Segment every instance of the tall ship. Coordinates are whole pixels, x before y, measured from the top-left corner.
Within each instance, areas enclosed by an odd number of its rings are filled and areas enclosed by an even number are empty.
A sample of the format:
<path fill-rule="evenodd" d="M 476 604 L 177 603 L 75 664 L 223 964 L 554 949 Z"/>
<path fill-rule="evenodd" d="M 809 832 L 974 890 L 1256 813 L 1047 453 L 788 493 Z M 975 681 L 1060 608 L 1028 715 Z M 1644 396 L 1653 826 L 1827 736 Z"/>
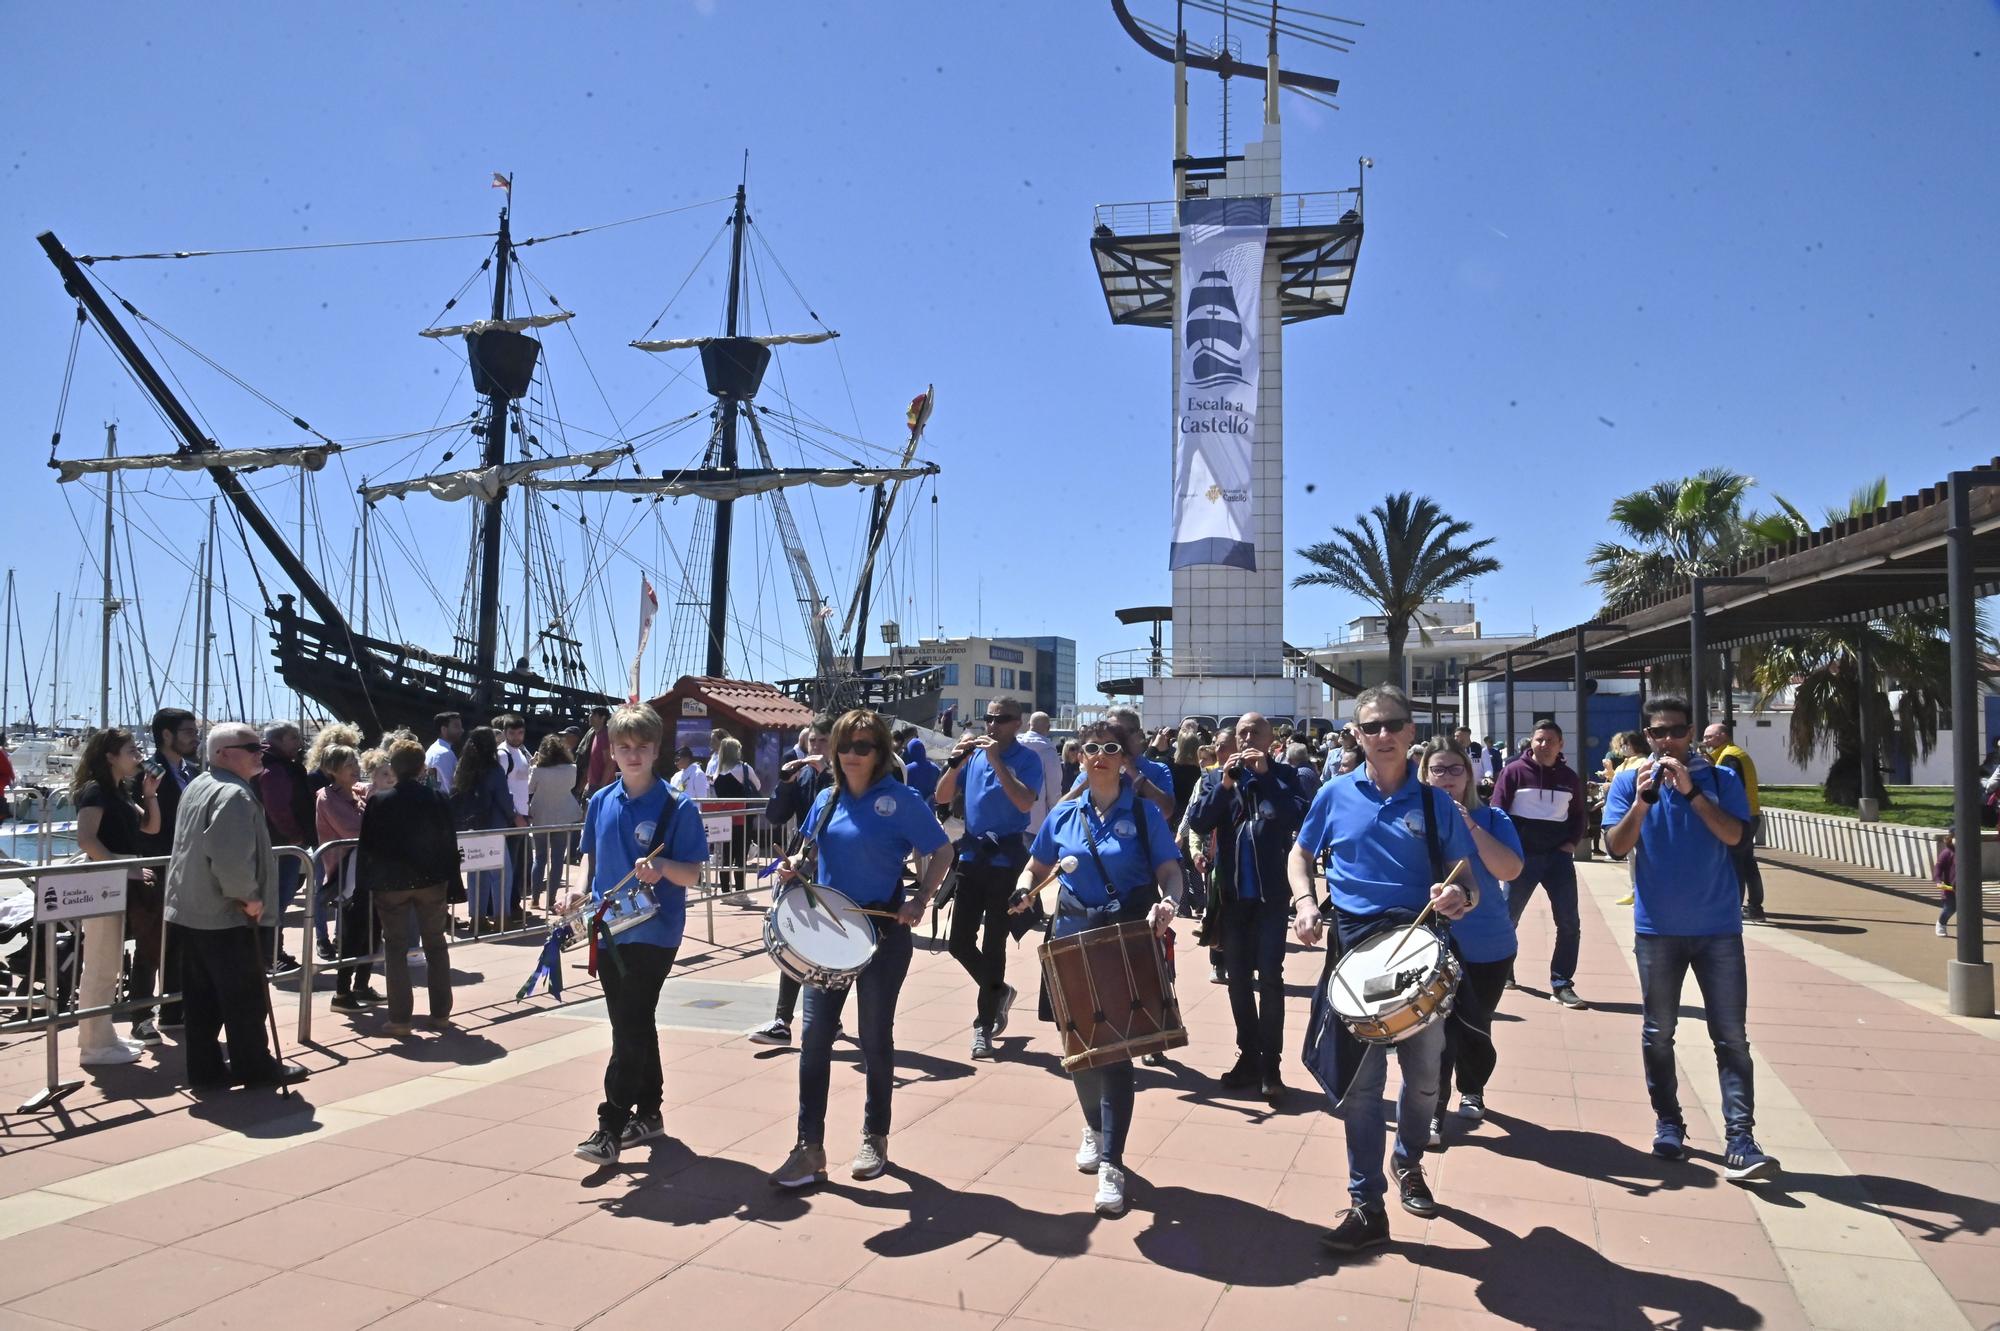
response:
<path fill-rule="evenodd" d="M 446 315 L 484 278 L 482 318 L 431 324 L 420 336 L 464 348 L 458 419 L 398 436 L 421 475 L 361 477 L 351 500 L 325 489 L 335 473 L 355 481 L 346 457 L 385 439 L 344 440 L 322 432 L 180 337 L 102 277 L 112 261 L 208 259 L 212 252 L 170 251 L 128 256 L 75 256 L 52 231 L 37 238 L 76 306 L 76 332 L 94 328 L 172 433 L 173 452 L 62 458 L 59 419 L 49 462 L 61 481 L 102 480 L 108 533 L 117 485 L 141 471 L 205 474 L 225 510 L 202 544 L 212 581 L 215 546 L 232 538 L 248 557 L 283 688 L 372 733 L 404 725 L 426 735 L 435 713 L 520 714 L 537 735 L 581 719 L 588 709 L 660 693 L 678 672 L 726 679 L 781 675 L 785 691 L 818 710 L 867 704 L 927 726 L 935 720 L 942 671 L 921 664 L 861 670 L 872 600 L 913 504 L 934 495 L 939 466 L 919 456 L 934 397 L 928 386 L 907 407 L 905 438 L 886 444 L 833 430 L 768 382 L 783 349 L 824 347 L 839 335 L 811 312 L 803 329 L 752 328 L 750 272 L 758 237 L 744 186 L 725 199 L 728 266 L 719 333 L 652 337 L 675 312 L 672 300 L 631 349 L 680 361 L 662 391 L 699 382 L 710 402 L 642 429 L 603 428 L 589 447 L 573 448 L 550 375 L 547 336 L 561 327 L 597 386 L 565 307 L 522 261 L 525 248 L 602 229 L 591 227 L 516 240 L 510 177 L 495 173 L 493 184 L 508 191 L 484 262 L 442 309 Z M 213 438 L 175 363 L 192 357 L 273 407 L 312 442 L 276 447 Z M 804 487 L 868 491 L 867 523 L 837 592 L 811 560 L 789 497 Z M 404 511 L 384 520 L 389 501 L 453 505 L 469 518 L 469 549 L 419 536 Z M 451 640 L 419 645 L 394 628 L 419 586 L 454 623 Z M 611 667 L 588 631 L 610 632 L 622 664 L 629 623 L 613 608 L 614 588 L 643 588 L 629 672 Z M 658 585 L 669 593 L 664 668 L 641 678 Z M 763 579 L 782 558 L 795 607 L 789 632 L 762 613 L 775 595 Z M 343 561 L 323 516 L 352 502 L 357 520 Z M 198 676 L 205 705 L 213 672 L 205 599 Z M 273 506 L 296 477 L 299 517 L 292 534 Z M 758 580 L 747 598 L 733 566 L 753 544 Z M 694 502 L 684 532 L 665 522 L 683 499 Z M 426 536 L 450 531 L 450 519 L 424 520 Z M 105 627 L 108 644 L 114 605 L 107 579 Z M 650 549 L 640 549 L 647 513 L 653 516 Z M 308 511 L 323 518 L 314 541 Z M 768 289 L 754 303 L 768 318 Z"/>

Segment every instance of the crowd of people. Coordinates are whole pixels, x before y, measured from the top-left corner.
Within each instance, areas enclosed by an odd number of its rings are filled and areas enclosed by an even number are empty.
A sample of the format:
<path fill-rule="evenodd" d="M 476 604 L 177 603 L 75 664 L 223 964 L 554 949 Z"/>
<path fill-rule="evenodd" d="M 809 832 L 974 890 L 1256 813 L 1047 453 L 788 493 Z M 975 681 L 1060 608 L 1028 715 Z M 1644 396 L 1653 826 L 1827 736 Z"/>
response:
<path fill-rule="evenodd" d="M 1779 1166 L 1756 1145 L 1742 923 L 1763 908 L 1752 853 L 1755 772 L 1723 727 L 1695 746 L 1687 704 L 1657 696 L 1595 783 L 1566 764 L 1562 728 L 1545 720 L 1513 757 L 1460 731 L 1418 744 L 1409 697 L 1386 685 L 1362 692 L 1347 728 L 1327 735 L 1286 734 L 1254 712 L 1213 734 L 1194 721 L 1152 731 L 1121 707 L 1057 745 L 1048 717 L 1003 696 L 935 763 L 918 735 L 866 710 L 815 719 L 785 756 L 760 816 L 785 850 L 771 878 L 837 890 L 874 921 L 878 947 L 851 987 L 867 1092 L 852 1177 L 877 1178 L 890 1161 L 896 1003 L 914 951 L 912 927 L 949 902 L 948 952 L 968 976 L 969 1059 L 998 1059 L 1021 995 L 1008 959 L 1042 886 L 1059 886 L 1043 935 L 1056 940 L 1121 921 L 1152 930 L 1173 969 L 1177 921 L 1192 918 L 1210 981 L 1227 986 L 1237 1057 L 1214 1075 L 1222 1091 L 1280 1103 L 1288 1089 L 1284 968 L 1291 945 L 1326 946 L 1327 966 L 1380 931 L 1430 921 L 1460 975 L 1450 1013 L 1392 1046 L 1402 1074 L 1393 1146 L 1383 1102 L 1387 1062 L 1339 1028 L 1307 1057 L 1344 1120 L 1352 1204 L 1323 1239 L 1329 1251 L 1352 1252 L 1387 1241 L 1390 1181 L 1404 1211 L 1425 1218 L 1438 1210 L 1422 1161 L 1444 1139 L 1448 1114 L 1481 1119 L 1499 1056 L 1493 1018 L 1515 980 L 1516 926 L 1539 889 L 1556 924 L 1548 995 L 1573 1010 L 1580 927 L 1575 852 L 1594 835 L 1630 868 L 1643 1015 L 1639 1034 L 1660 1157 L 1686 1154 L 1673 1055 L 1681 982 L 1694 972 L 1725 1097 L 1725 1174 L 1738 1182 L 1773 1177 Z M 308 873 L 319 885 L 301 943 L 336 970 L 335 1011 L 387 1006 L 387 1033 L 409 1035 L 414 1017 L 413 957 L 423 958 L 431 1026 L 450 1024 L 452 904 L 465 903 L 471 929 L 519 927 L 529 906 L 580 919 L 636 881 L 646 902 L 633 927 L 591 933 L 613 1039 L 596 1126 L 576 1153 L 602 1165 L 666 1132 L 655 1009 L 682 942 L 687 894 L 713 859 L 727 891 L 757 872 L 739 818 L 730 839 L 711 845 L 698 798 L 765 796 L 736 736 L 716 732 L 705 764 L 644 705 L 601 710 L 529 751 L 520 717 L 467 728 L 457 713 L 438 715 L 429 742 L 402 730 L 367 748 L 353 726 L 324 726 L 306 746 L 296 726 L 214 725 L 203 738 L 191 713 L 165 708 L 153 718 L 150 761 L 128 731 L 97 732 L 78 763 L 79 844 L 91 859 L 168 856 L 164 870 L 132 868 L 127 917 L 92 920 L 84 932 L 82 1004 L 109 1004 L 129 937 L 128 1040 L 96 1016 L 80 1032 L 85 1063 L 125 1062 L 178 1026 L 194 1088 L 283 1085 L 307 1075 L 266 1040 L 270 977 L 294 967 L 279 930 Z M 773 1015 L 749 1040 L 800 1047 L 797 1143 L 769 1181 L 799 1189 L 825 1181 L 828 1068 L 849 992 L 782 978 Z M 1126 1210 L 1125 1148 L 1140 1095 L 1132 1060 L 1074 1072 L 1082 1129 L 1076 1159 L 1106 1216 Z M 496 867 L 461 868 L 461 835 L 533 827 Z M 370 987 L 379 951 L 387 994 Z"/>

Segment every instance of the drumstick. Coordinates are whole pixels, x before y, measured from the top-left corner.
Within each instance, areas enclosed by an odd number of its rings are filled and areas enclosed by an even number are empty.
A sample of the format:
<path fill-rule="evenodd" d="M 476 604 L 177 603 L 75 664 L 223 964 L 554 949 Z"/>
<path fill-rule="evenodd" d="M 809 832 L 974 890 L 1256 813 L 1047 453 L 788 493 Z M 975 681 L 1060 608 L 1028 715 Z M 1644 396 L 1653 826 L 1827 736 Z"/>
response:
<path fill-rule="evenodd" d="M 1421 912 L 1398 940 L 1383 963 L 1386 968 L 1396 961 L 1408 940 L 1433 912 L 1435 904 L 1433 900 L 1426 905 Z M 1469 866 L 1469 858 L 1459 860 L 1443 881 L 1443 886 L 1449 887 L 1454 885 L 1459 874 Z"/>
<path fill-rule="evenodd" d="M 1059 860 L 1050 873 L 1039 883 L 1028 889 L 1015 892 L 1010 899 L 1010 909 L 1030 897 L 1038 896 L 1052 884 L 1056 882 L 1062 874 L 1074 872 L 1080 863 L 1075 855 L 1066 855 Z"/>

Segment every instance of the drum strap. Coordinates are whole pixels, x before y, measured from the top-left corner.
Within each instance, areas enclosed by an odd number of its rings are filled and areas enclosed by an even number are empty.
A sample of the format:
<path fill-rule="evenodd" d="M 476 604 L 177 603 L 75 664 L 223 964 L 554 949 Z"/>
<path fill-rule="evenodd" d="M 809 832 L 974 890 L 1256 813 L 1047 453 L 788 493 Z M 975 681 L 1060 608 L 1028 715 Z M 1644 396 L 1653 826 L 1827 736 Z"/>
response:
<path fill-rule="evenodd" d="M 589 914 L 589 932 L 586 970 L 593 978 L 597 975 L 600 956 L 608 956 L 613 966 L 622 971 L 622 964 L 612 943 L 605 917 L 609 904 L 608 895 Z M 653 834 L 646 852 L 640 859 L 650 858 L 663 847 L 681 799 L 669 783 L 666 789 L 666 801 L 656 822 Z"/>
<path fill-rule="evenodd" d="M 1098 847 L 1097 816 L 1086 795 L 1084 802 L 1088 832 L 1086 845 L 1114 906 L 1121 906 L 1125 893 L 1118 888 L 1101 857 Z M 1144 810 L 1135 799 L 1134 810 L 1137 837 L 1144 864 L 1150 866 L 1152 862 L 1150 838 Z M 1150 884 L 1134 885 L 1134 891 L 1141 891 Z"/>

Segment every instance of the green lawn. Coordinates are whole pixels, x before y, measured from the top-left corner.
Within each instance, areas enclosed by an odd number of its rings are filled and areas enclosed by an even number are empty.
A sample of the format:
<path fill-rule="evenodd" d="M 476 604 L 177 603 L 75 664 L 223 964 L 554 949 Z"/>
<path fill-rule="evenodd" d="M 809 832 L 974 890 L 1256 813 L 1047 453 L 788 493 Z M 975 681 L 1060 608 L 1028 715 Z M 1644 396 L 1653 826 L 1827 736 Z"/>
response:
<path fill-rule="evenodd" d="M 1952 792 L 1948 786 L 1890 786 L 1888 791 L 1893 804 L 1881 810 L 1881 822 L 1949 829 L 1952 817 Z M 1759 789 L 1763 806 L 1853 818 L 1855 811 L 1825 803 L 1819 786 L 1764 786 Z"/>

